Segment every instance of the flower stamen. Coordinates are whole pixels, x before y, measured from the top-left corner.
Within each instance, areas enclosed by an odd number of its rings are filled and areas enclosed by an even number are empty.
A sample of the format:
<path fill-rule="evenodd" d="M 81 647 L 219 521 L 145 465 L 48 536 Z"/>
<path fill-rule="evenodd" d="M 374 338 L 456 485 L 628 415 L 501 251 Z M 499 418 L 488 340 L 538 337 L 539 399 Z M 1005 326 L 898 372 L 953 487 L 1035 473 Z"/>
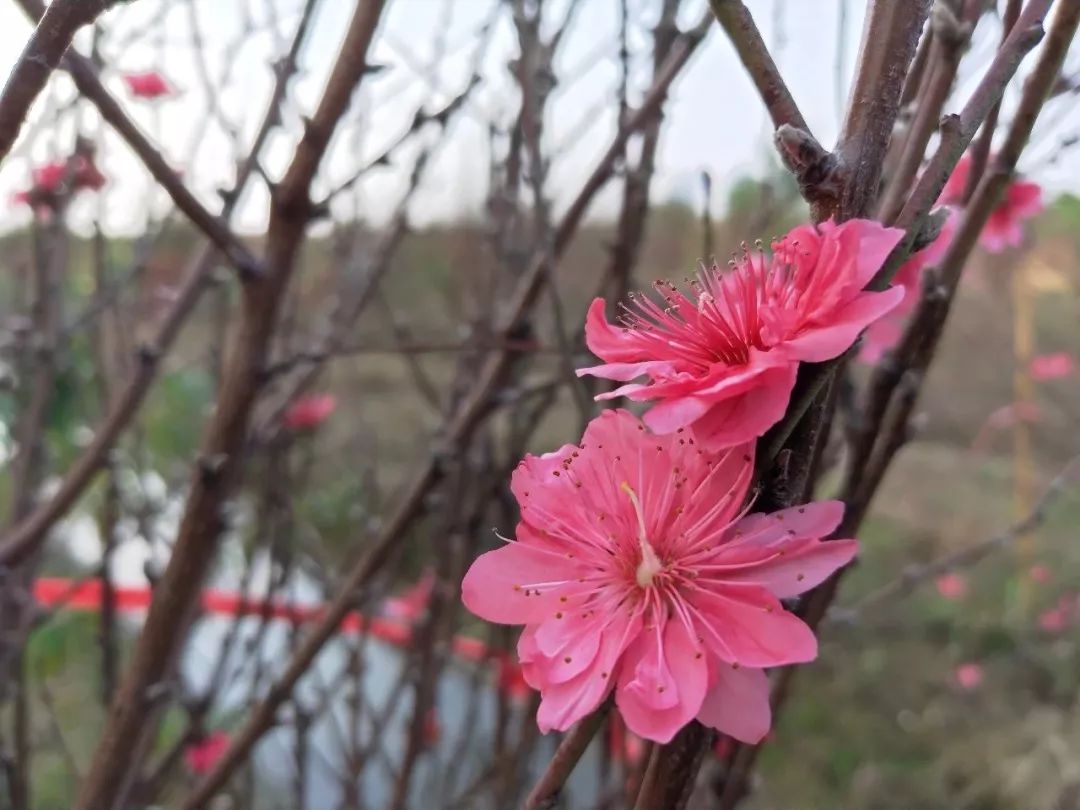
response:
<path fill-rule="evenodd" d="M 663 569 L 663 564 L 647 538 L 647 533 L 642 506 L 637 494 L 627 482 L 623 481 L 619 486 L 628 496 L 634 508 L 638 522 L 639 530 L 638 539 L 641 551 L 642 558 L 635 572 L 635 578 L 639 587 L 644 588 L 652 586 L 654 577 Z"/>

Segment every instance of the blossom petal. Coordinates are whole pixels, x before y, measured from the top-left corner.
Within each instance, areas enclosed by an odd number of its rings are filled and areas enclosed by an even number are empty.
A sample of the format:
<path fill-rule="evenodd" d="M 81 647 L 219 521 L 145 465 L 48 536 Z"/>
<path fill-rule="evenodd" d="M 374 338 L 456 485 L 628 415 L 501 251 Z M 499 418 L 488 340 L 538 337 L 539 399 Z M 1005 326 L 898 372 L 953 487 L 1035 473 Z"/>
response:
<path fill-rule="evenodd" d="M 578 377 L 589 376 L 610 380 L 624 382 L 630 381 L 645 375 L 656 376 L 673 373 L 675 369 L 670 362 L 651 360 L 646 360 L 638 362 L 620 362 L 603 364 L 595 366 L 580 368 L 575 372 Z M 607 393 L 597 396 L 598 400 L 614 398 L 615 393 Z"/>
<path fill-rule="evenodd" d="M 778 553 L 764 557 L 758 562 L 749 562 L 730 572 L 718 576 L 725 582 L 739 582 L 762 586 L 779 598 L 786 598 L 798 595 L 818 585 L 836 571 L 851 562 L 858 550 L 858 543 L 854 540 L 821 541 L 817 540 L 797 540 L 785 547 Z"/>
<path fill-rule="evenodd" d="M 817 657 L 817 641 L 811 629 L 794 615 L 784 610 L 776 597 L 762 587 L 721 585 L 713 589 L 699 579 L 700 586 L 687 600 L 698 610 L 701 621 L 698 626 L 706 645 L 722 660 L 746 666 L 763 668 L 810 661 Z"/>
<path fill-rule="evenodd" d="M 537 721 L 541 732 L 546 733 L 552 730 L 564 730 L 596 709 L 616 683 L 621 654 L 640 632 L 642 621 L 640 611 L 629 614 L 620 610 L 612 618 L 610 622 L 601 632 L 598 654 L 588 668 L 570 680 L 547 687 L 542 691 L 542 700 L 537 713 Z"/>
<path fill-rule="evenodd" d="M 717 668 L 716 682 L 706 695 L 697 718 L 702 724 L 716 729 L 744 743 L 757 744 L 767 735 L 771 724 L 771 715 L 768 678 L 763 670 L 720 664 Z"/>
<path fill-rule="evenodd" d="M 1008 192 L 1008 205 L 1012 214 L 1016 217 L 1023 219 L 1032 217 L 1043 211 L 1042 192 L 1041 186 L 1034 182 L 1018 180 L 1011 183 Z"/>
<path fill-rule="evenodd" d="M 760 385 L 747 392 L 718 402 L 703 416 L 692 424 L 694 436 L 704 450 L 715 452 L 757 438 L 780 420 L 785 413 L 796 376 L 797 364 L 792 363 L 772 368 L 760 376 Z"/>
<path fill-rule="evenodd" d="M 873 220 L 853 219 L 845 222 L 837 228 L 838 233 L 850 230 L 857 232 L 859 240 L 856 256 L 855 283 L 860 290 L 867 285 L 880 269 L 892 251 L 904 237 L 905 232 L 902 228 L 886 227 Z"/>
<path fill-rule="evenodd" d="M 882 292 L 866 292 L 859 295 L 837 313 L 835 319 L 826 326 L 817 326 L 808 329 L 798 336 L 789 340 L 785 347 L 793 358 L 807 362 L 820 362 L 837 357 L 849 348 L 866 327 L 899 305 L 905 294 L 903 287 L 894 287 Z"/>
<path fill-rule="evenodd" d="M 539 595 L 525 595 L 532 583 L 576 580 L 578 567 L 561 555 L 520 542 L 512 542 L 500 548 L 481 555 L 470 567 L 462 582 L 462 600 L 470 611 L 487 621 L 504 624 L 525 624 L 540 621 L 553 613 L 563 592 L 545 587 Z"/>
<path fill-rule="evenodd" d="M 836 529 L 844 515 L 844 502 L 836 500 L 815 502 L 792 507 L 769 514 L 755 513 L 748 515 L 733 527 L 735 539 L 728 548 L 735 548 L 748 545 L 767 546 L 779 540 L 791 538 L 818 538 L 826 536 Z"/>
<path fill-rule="evenodd" d="M 616 701 L 627 727 L 638 736 L 661 743 L 668 743 L 677 732 L 699 713 L 708 686 L 708 665 L 702 649 L 681 621 L 669 620 L 664 630 L 662 647 L 657 644 L 657 632 L 643 634 L 634 652 L 638 654 L 637 666 L 632 669 L 629 664 L 631 650 L 627 655 L 628 661 L 623 665 L 616 694 Z M 659 660 L 666 669 L 666 678 L 653 676 L 654 663 Z"/>
<path fill-rule="evenodd" d="M 587 312 L 585 324 L 586 344 L 592 352 L 608 363 L 635 363 L 649 359 L 648 355 L 642 348 L 633 333 L 610 324 L 605 315 L 606 304 L 603 298 L 597 297 L 592 301 Z M 583 373 L 593 373 L 592 369 L 578 372 L 579 376 Z M 633 379 L 631 378 L 610 378 L 614 379 Z"/>

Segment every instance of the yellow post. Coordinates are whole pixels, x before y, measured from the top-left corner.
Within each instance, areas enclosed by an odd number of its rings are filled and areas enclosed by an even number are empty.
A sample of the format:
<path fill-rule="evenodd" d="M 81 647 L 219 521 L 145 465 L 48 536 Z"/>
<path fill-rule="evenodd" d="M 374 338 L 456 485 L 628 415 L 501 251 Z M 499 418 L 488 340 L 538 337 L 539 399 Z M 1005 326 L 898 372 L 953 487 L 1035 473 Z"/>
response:
<path fill-rule="evenodd" d="M 1034 386 L 1029 373 L 1030 363 L 1034 353 L 1034 301 L 1033 290 L 1028 278 L 1029 262 L 1023 262 L 1012 274 L 1014 375 L 1013 382 L 1013 397 L 1016 416 L 1013 431 L 1013 518 L 1018 521 L 1028 516 L 1033 508 L 1035 474 L 1032 453 L 1031 427 L 1026 418 L 1035 404 Z M 1033 532 L 1017 538 L 1019 570 L 1019 599 L 1021 611 L 1026 612 L 1031 606 L 1031 591 L 1030 578 L 1026 575 L 1035 558 L 1035 537 Z"/>

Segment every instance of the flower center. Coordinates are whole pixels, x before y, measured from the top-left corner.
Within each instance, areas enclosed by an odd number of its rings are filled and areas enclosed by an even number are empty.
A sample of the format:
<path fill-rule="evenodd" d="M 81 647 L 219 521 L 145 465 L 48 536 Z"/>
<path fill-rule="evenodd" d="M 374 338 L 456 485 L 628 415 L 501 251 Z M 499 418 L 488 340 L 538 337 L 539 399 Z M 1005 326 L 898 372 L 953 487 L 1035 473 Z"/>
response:
<path fill-rule="evenodd" d="M 641 559 L 635 571 L 635 578 L 639 587 L 644 588 L 652 586 L 654 578 L 663 570 L 663 564 L 648 540 L 642 506 L 637 495 L 627 482 L 623 481 L 620 487 L 628 496 L 633 506 L 637 518 L 639 531 L 638 538 L 641 554 Z"/>

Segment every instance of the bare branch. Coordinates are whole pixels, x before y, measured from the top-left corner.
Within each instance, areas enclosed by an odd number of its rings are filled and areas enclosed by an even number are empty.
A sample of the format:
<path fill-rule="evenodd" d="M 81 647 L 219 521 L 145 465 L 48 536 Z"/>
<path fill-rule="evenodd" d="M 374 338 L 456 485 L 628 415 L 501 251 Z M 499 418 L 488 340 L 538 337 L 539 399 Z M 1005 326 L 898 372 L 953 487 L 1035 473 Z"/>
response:
<path fill-rule="evenodd" d="M 8 78 L 0 95 L 0 162 L 5 158 L 16 141 L 33 103 L 45 86 L 52 73 L 56 68 L 78 29 L 94 21 L 115 0 L 54 0 L 43 15 L 39 14 L 36 27 Z"/>
<path fill-rule="evenodd" d="M 186 187 L 175 170 L 140 131 L 98 79 L 97 69 L 90 60 L 71 51 L 64 60 L 64 67 L 71 75 L 80 93 L 94 103 L 104 119 L 121 135 L 161 186 L 167 191 L 175 204 L 223 253 L 240 273 L 243 280 L 257 277 L 261 272 L 260 262 L 220 219 L 205 208 Z M 16 0 L 30 19 L 41 19 L 45 10 L 39 0 Z"/>

